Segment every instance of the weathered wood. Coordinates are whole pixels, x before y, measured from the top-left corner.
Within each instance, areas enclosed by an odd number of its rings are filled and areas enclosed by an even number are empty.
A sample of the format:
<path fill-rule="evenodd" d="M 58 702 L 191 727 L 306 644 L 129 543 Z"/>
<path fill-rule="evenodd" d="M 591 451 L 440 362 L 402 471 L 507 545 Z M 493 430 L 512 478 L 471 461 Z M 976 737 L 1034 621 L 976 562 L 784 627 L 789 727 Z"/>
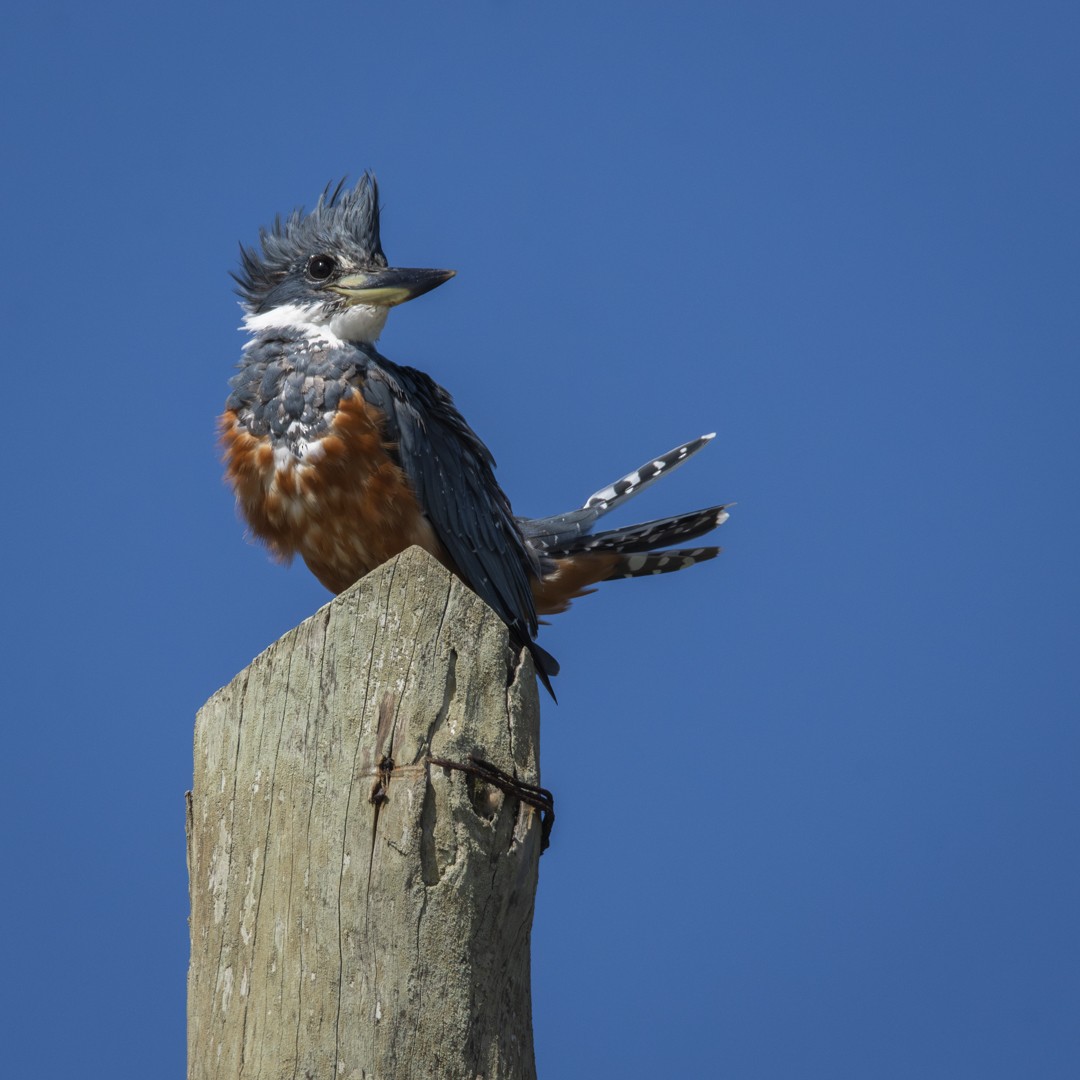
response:
<path fill-rule="evenodd" d="M 539 706 L 531 660 L 510 651 L 504 625 L 476 596 L 417 547 L 366 577 L 272 646 L 203 707 L 196 722 L 194 783 L 187 816 L 192 933 L 188 999 L 189 1080 L 484 1078 L 533 1078 L 529 945 L 540 848 L 540 823 L 535 811 L 461 773 L 425 763 L 428 754 L 461 762 L 472 752 L 527 781 L 537 782 Z M 386 758 L 394 763 L 388 775 L 379 771 Z"/>

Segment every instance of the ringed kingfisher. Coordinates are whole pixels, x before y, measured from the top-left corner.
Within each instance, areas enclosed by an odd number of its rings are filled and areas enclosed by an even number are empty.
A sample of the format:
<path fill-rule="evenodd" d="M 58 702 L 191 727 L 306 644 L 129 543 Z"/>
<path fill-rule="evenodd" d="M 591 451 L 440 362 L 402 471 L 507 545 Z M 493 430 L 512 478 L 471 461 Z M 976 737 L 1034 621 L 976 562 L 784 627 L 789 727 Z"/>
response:
<path fill-rule="evenodd" d="M 547 690 L 559 664 L 535 642 L 539 616 L 560 613 L 599 582 L 672 572 L 715 557 L 719 547 L 670 547 L 691 542 L 728 520 L 725 505 L 594 533 L 597 520 L 687 460 L 714 437 L 707 434 L 655 458 L 593 494 L 578 509 L 539 519 L 518 517 L 494 476 L 494 457 L 456 408 L 449 393 L 424 372 L 389 361 L 374 348 L 391 308 L 422 295 L 454 277 L 454 270 L 391 268 L 381 246 L 377 182 L 366 172 L 353 189 L 327 187 L 310 214 L 299 209 L 260 232 L 258 248 L 241 246 L 240 268 L 234 275 L 249 335 L 220 424 L 227 479 L 252 533 L 284 562 L 299 554 L 319 581 L 335 594 L 415 543 L 452 570 L 502 618 L 517 648 L 528 648 Z"/>

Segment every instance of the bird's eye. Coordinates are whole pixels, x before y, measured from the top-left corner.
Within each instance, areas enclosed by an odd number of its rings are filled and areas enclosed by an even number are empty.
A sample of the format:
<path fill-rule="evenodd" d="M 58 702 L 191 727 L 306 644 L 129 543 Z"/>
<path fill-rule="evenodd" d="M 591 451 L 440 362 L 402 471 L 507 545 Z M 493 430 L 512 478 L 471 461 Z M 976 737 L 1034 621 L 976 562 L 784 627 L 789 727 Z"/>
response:
<path fill-rule="evenodd" d="M 336 262 L 333 257 L 325 254 L 318 254 L 309 258 L 307 265 L 307 272 L 310 278 L 317 281 L 325 280 L 331 276 L 336 268 Z"/>

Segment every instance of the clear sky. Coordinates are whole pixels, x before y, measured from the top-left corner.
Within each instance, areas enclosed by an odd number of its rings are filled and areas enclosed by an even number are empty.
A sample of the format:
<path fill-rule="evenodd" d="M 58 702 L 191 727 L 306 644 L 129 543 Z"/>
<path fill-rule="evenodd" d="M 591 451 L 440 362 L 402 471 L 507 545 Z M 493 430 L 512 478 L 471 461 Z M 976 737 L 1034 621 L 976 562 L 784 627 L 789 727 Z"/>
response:
<path fill-rule="evenodd" d="M 3 1071 L 14 1078 L 183 1076 L 187 892 L 182 821 L 195 709 L 264 647 L 328 599 L 302 565 L 285 571 L 245 540 L 220 474 L 213 428 L 242 339 L 228 271 L 262 222 L 315 198 L 327 181 L 372 167 L 383 185 L 385 251 L 397 264 L 455 267 L 456 280 L 392 315 L 380 347 L 442 381 L 499 460 L 499 476 L 521 514 L 561 511 L 651 455 L 708 430 L 720 434 L 700 457 L 633 505 L 645 517 L 737 499 L 719 560 L 675 578 L 613 584 L 552 624 L 541 640 L 562 662 L 558 706 L 543 705 L 543 778 L 559 799 L 554 844 L 543 860 L 534 937 L 535 1030 L 542 1078 L 733 1077 L 739 1080 L 1075 1077 L 1080 1074 L 1077 558 L 1080 14 L 1068 3 L 433 3 L 336 5 L 42 3 L 9 10 L 0 44 L 3 143 L 4 519 Z"/>

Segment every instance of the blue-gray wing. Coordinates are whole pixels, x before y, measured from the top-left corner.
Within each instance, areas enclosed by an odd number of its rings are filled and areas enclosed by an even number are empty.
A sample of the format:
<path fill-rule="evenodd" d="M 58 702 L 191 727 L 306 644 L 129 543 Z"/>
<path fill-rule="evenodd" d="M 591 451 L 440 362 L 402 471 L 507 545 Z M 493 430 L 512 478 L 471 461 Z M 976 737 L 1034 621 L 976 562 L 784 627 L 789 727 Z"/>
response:
<path fill-rule="evenodd" d="M 396 443 L 398 460 L 413 488 L 421 508 L 464 581 L 504 620 L 519 644 L 530 647 L 544 682 L 558 670 L 554 660 L 533 642 L 538 626 L 530 581 L 539 575 L 538 558 L 525 542 L 507 499 L 494 477 L 492 455 L 456 409 L 448 392 L 419 370 L 397 365 L 380 356 L 366 367 L 362 396 L 384 414 L 387 440 Z"/>

